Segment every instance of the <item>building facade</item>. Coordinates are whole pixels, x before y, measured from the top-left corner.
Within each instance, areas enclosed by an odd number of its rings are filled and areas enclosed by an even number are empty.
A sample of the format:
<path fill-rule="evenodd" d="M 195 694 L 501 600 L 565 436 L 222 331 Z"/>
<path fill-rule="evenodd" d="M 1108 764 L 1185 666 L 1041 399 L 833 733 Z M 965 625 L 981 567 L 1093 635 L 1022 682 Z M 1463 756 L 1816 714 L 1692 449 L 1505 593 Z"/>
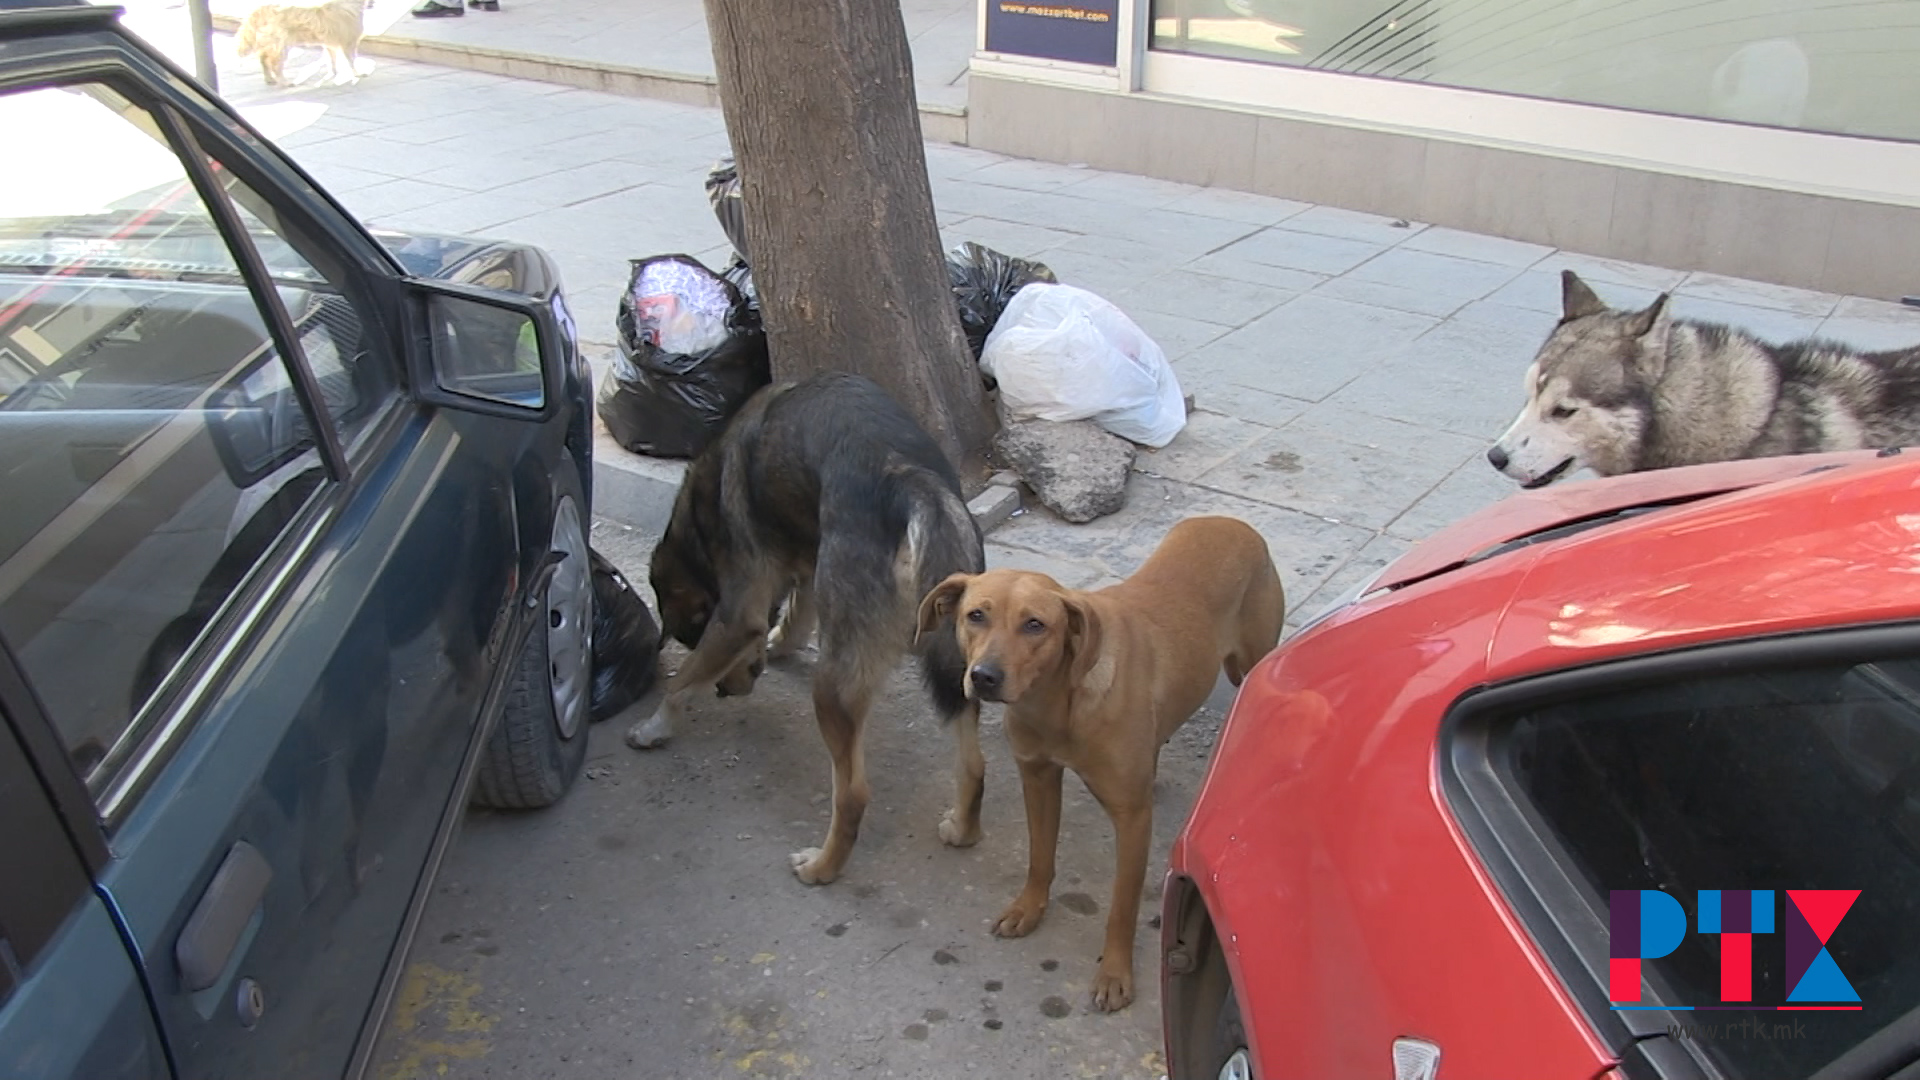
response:
<path fill-rule="evenodd" d="M 1676 268 L 1701 269 L 1822 290 L 1889 298 L 1920 293 L 1920 1 L 1904 0 L 981 0 L 978 47 L 969 71 L 968 141 L 996 151 L 1340 206 Z"/>

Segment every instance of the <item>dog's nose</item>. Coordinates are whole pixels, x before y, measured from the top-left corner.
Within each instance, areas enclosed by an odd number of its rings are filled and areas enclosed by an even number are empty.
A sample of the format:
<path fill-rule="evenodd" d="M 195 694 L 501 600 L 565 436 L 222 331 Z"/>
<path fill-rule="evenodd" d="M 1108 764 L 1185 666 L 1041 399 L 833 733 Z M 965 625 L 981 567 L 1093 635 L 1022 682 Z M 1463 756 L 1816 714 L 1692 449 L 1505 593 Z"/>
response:
<path fill-rule="evenodd" d="M 997 665 L 982 663 L 972 667 L 969 674 L 972 684 L 977 695 L 988 700 L 994 700 L 1000 691 L 1003 681 L 1003 673 Z"/>
<path fill-rule="evenodd" d="M 1495 469 L 1504 472 L 1510 460 L 1508 455 L 1497 444 L 1487 451 L 1487 459 Z"/>

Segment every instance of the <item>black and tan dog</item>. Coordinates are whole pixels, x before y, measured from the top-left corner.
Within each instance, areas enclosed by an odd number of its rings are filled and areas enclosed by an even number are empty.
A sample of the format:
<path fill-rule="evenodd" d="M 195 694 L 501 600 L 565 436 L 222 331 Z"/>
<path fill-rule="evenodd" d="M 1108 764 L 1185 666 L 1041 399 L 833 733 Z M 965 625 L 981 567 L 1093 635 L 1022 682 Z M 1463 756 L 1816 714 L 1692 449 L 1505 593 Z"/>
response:
<path fill-rule="evenodd" d="M 665 631 L 694 651 L 670 679 L 659 711 L 630 728 L 626 740 L 637 749 L 658 746 L 668 738 L 692 696 L 710 687 L 737 694 L 749 690 L 763 659 L 801 648 L 818 623 L 819 648 L 812 686 L 813 708 L 833 765 L 833 816 L 825 844 L 793 854 L 792 870 L 809 885 L 834 881 L 850 855 L 869 796 L 862 727 L 880 685 L 914 644 L 916 603 L 935 583 L 955 572 L 978 571 L 984 566 L 981 536 L 964 503 L 956 474 L 929 435 L 878 385 L 860 375 L 830 374 L 762 389 L 743 406 L 720 435 L 690 463 L 650 569 Z M 916 648 L 935 706 L 957 729 L 956 803 L 937 830 L 947 844 L 964 847 L 978 841 L 984 766 L 978 740 L 978 705 L 963 692 L 964 661 L 952 634 L 923 636 Z M 769 640 L 770 614 L 786 599 L 786 614 Z"/>
<path fill-rule="evenodd" d="M 1109 815 L 1116 829 L 1117 865 L 1103 950 L 1092 990 L 1097 1007 L 1111 1012 L 1132 1001 L 1135 928 L 1151 840 L 1152 788 L 1160 747 L 1207 699 L 1221 670 L 1235 686 L 1277 644 L 1284 616 L 1284 592 L 1262 536 L 1232 517 L 1197 517 L 1178 523 L 1133 577 L 1093 593 L 1070 590 L 1043 574 L 1005 569 L 947 578 L 925 598 L 918 617 L 921 634 L 957 638 L 966 655 L 968 696 L 1007 704 L 1006 730 L 1022 776 L 1030 843 L 1029 872 L 1023 889 L 994 924 L 995 935 L 1019 938 L 1034 929 L 1045 912 L 1055 868 L 1064 768 L 1073 768 Z M 940 628 L 951 620 L 955 635 Z"/>

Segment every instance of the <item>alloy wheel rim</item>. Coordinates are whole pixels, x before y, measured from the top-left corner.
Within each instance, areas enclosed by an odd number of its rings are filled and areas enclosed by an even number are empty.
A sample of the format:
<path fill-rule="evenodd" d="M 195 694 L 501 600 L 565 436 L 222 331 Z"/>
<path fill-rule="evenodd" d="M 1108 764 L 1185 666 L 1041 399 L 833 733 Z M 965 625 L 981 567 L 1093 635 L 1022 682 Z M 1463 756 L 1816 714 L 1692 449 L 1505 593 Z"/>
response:
<path fill-rule="evenodd" d="M 577 507 L 572 497 L 564 497 L 556 514 L 552 551 L 562 555 L 547 590 L 546 621 L 550 682 L 556 726 L 562 739 L 572 739 L 579 731 L 587 713 L 591 660 L 592 597 L 589 556 Z"/>

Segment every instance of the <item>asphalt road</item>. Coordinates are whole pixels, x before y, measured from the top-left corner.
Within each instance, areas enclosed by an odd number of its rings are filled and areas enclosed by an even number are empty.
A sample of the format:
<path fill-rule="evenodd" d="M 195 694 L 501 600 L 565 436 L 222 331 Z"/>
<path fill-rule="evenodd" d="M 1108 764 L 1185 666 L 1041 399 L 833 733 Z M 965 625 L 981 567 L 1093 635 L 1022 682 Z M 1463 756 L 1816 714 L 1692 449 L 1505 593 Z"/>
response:
<path fill-rule="evenodd" d="M 987 928 L 1023 880 L 1027 845 L 1017 778 L 994 709 L 982 730 L 988 761 L 985 841 L 965 851 L 944 847 L 934 829 L 951 796 L 951 746 L 909 667 L 895 675 L 869 722 L 873 801 L 846 876 L 825 888 L 801 885 L 788 869 L 787 853 L 819 842 L 828 818 L 829 765 L 810 716 L 807 654 L 769 671 L 750 697 L 701 702 L 694 722 L 661 751 L 635 752 L 620 740 L 635 711 L 595 726 L 584 778 L 558 806 L 534 813 L 471 812 L 440 876 L 375 1065 L 381 1080 L 412 1078 L 972 1077 L 1162 1077 L 1155 927 L 1166 848 L 1192 802 L 1221 719 L 1219 695 L 1164 748 L 1156 794 L 1155 849 L 1135 952 L 1137 1001 L 1118 1015 L 1093 1011 L 1089 988 L 1106 916 L 1113 860 L 1110 822 L 1080 784 L 1068 780 L 1054 900 L 1043 924 L 1024 940 L 996 940 Z M 651 537 L 599 520 L 592 542 L 640 585 Z M 684 654 L 670 649 L 663 671 Z"/>

